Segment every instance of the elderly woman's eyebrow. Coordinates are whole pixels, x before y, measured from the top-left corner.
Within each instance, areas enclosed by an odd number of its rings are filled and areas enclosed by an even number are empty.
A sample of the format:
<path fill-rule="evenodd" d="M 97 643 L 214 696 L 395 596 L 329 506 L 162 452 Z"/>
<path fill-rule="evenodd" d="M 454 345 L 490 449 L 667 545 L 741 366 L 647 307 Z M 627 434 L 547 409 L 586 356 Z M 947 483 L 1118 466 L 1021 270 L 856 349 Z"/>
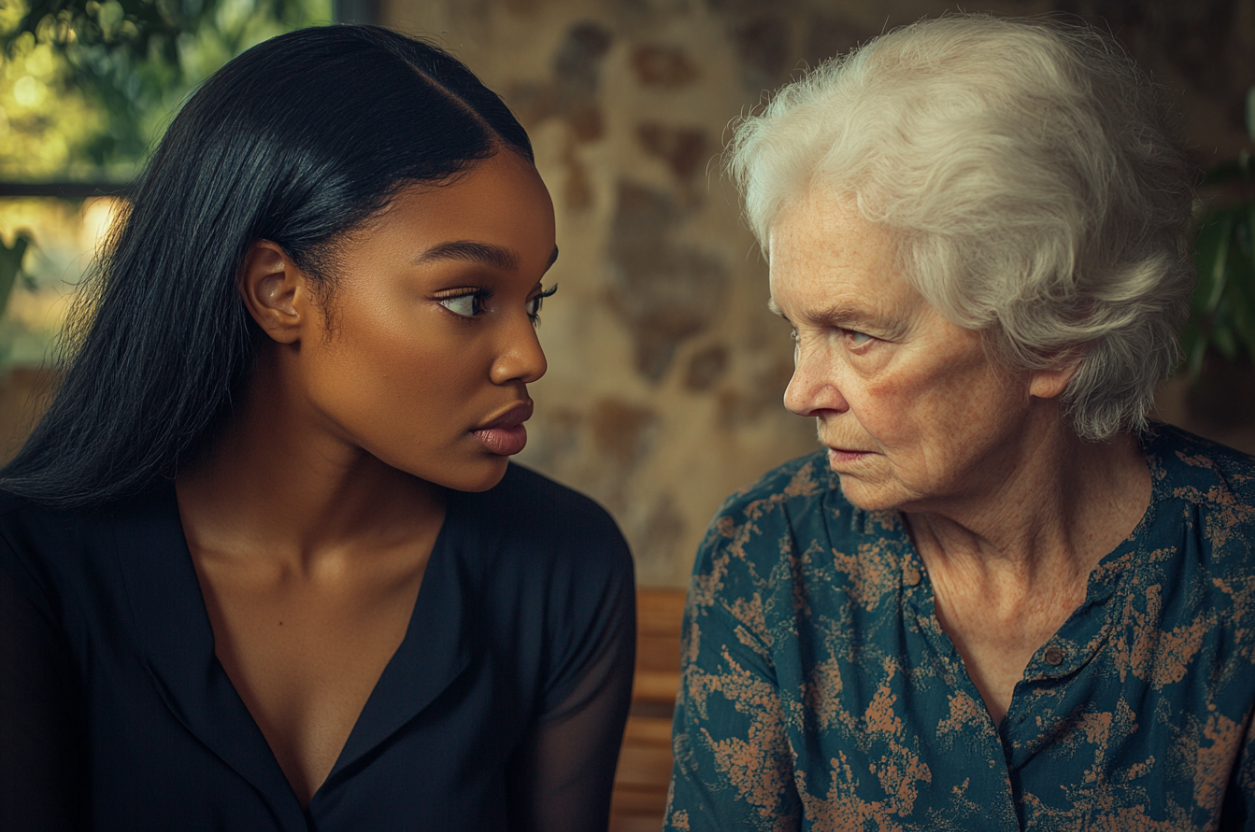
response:
<path fill-rule="evenodd" d="M 826 324 L 844 327 L 871 327 L 879 329 L 897 329 L 901 327 L 888 327 L 886 323 L 863 308 L 846 302 L 838 301 L 804 316 L 808 320 Z M 769 311 L 787 321 L 791 322 L 787 315 L 780 309 L 773 298 L 769 298 L 767 305 Z"/>
<path fill-rule="evenodd" d="M 504 271 L 516 271 L 519 265 L 519 255 L 512 250 L 495 244 L 465 240 L 444 242 L 426 250 L 417 256 L 414 261 L 417 266 L 443 260 L 459 260 L 483 263 Z M 545 268 L 553 265 L 558 256 L 558 249 L 555 245 Z"/>
<path fill-rule="evenodd" d="M 864 326 L 877 323 L 877 319 L 865 309 L 842 301 L 837 301 L 806 316 L 815 321 L 844 327 L 849 326 Z"/>

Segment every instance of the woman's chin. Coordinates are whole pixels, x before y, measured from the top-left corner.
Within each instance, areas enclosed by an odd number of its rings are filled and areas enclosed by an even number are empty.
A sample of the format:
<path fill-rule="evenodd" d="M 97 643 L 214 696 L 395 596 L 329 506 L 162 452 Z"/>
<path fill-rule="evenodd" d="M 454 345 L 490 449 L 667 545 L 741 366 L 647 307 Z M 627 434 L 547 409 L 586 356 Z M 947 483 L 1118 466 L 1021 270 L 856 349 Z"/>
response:
<path fill-rule="evenodd" d="M 871 483 L 849 474 L 838 474 L 842 492 L 847 501 L 857 508 L 866 511 L 885 511 L 897 509 L 903 503 L 903 496 L 895 490 L 882 484 Z"/>
<path fill-rule="evenodd" d="M 440 485 L 453 490 L 467 492 L 482 492 L 492 489 L 502 481 L 508 467 L 509 457 L 502 455 L 486 455 L 482 458 L 455 471 L 450 471 L 447 475 L 434 480 Z"/>

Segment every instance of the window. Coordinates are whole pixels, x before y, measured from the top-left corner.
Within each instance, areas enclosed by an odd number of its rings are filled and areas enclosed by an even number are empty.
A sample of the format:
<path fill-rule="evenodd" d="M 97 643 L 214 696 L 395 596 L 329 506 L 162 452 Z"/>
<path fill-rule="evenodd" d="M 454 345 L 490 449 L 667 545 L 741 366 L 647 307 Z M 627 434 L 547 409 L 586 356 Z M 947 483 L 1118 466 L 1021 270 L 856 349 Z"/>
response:
<path fill-rule="evenodd" d="M 257 43 L 283 31 L 340 20 L 370 22 L 376 13 L 372 0 L 304 0 L 20 0 L 0 7 L 0 236 L 0 369 L 45 364 L 78 284 L 125 196 L 125 188 L 187 94 L 229 59 Z"/>

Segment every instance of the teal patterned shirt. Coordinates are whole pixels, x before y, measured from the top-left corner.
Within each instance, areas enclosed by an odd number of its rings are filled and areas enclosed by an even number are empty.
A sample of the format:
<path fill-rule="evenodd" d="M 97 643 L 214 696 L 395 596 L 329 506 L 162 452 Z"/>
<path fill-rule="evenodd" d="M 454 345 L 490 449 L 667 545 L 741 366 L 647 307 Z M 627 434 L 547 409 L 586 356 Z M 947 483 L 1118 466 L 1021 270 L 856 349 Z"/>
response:
<path fill-rule="evenodd" d="M 726 502 L 713 522 L 698 554 L 684 622 L 682 681 L 674 728 L 674 773 L 665 826 L 669 830 L 930 830 L 1173 830 L 1255 829 L 1255 561 L 1255 459 L 1167 426 L 1155 426 L 1142 440 L 1154 484 L 1150 505 L 1133 533 L 1094 568 L 1084 602 L 1031 659 L 1000 726 L 993 723 L 955 648 L 936 622 L 933 587 L 897 513 L 860 511 L 845 500 L 822 452 L 787 463 Z"/>

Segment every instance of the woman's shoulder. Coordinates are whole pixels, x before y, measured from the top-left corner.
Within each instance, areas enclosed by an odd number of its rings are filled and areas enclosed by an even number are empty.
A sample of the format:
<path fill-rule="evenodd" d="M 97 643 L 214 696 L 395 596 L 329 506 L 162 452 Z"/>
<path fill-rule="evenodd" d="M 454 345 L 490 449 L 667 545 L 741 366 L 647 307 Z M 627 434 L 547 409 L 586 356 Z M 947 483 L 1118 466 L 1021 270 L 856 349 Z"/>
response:
<path fill-rule="evenodd" d="M 720 586 L 720 595 L 757 592 L 798 582 L 822 581 L 852 589 L 883 583 L 867 580 L 872 572 L 890 575 L 900 564 L 900 520 L 895 512 L 869 512 L 854 507 L 843 497 L 838 476 L 829 469 L 825 451 L 821 449 L 771 470 L 754 483 L 730 496 L 717 512 L 699 549 L 693 585 Z"/>
<path fill-rule="evenodd" d="M 1160 423 L 1151 425 L 1143 437 L 1143 443 L 1153 463 L 1160 460 L 1165 466 L 1159 476 L 1175 471 L 1179 475 L 1185 470 L 1211 473 L 1202 477 L 1229 482 L 1249 494 L 1255 494 L 1255 456 L 1193 433 L 1174 425 Z"/>
<path fill-rule="evenodd" d="M 523 568 L 529 574 L 551 580 L 562 574 L 590 578 L 595 573 L 617 579 L 631 577 L 633 566 L 629 548 L 614 518 L 597 501 L 540 473 L 512 462 L 501 482 L 489 491 L 454 495 L 460 509 L 455 529 L 464 543 L 477 552 L 466 556 L 491 561 L 499 575 Z"/>
<path fill-rule="evenodd" d="M 472 498 L 481 504 L 479 509 L 492 511 L 498 517 L 524 520 L 537 531 L 555 533 L 564 531 L 586 537 L 618 539 L 622 537 L 617 525 L 608 511 L 592 498 L 545 475 L 511 461 L 501 482 L 495 487 Z"/>
<path fill-rule="evenodd" d="M 1147 568 L 1166 569 L 1171 562 L 1192 570 L 1190 580 L 1180 574 L 1172 579 L 1173 584 L 1198 586 L 1201 598 L 1217 587 L 1229 598 L 1222 603 L 1255 604 L 1255 593 L 1230 591 L 1233 587 L 1251 585 L 1255 576 L 1255 457 L 1168 425 L 1156 425 L 1143 440 L 1154 486 L 1154 510 L 1149 522 L 1144 524 L 1140 550 L 1157 554 L 1178 553 L 1179 557 L 1168 561 L 1156 556 L 1147 561 Z"/>
<path fill-rule="evenodd" d="M 79 597 L 108 578 L 116 539 L 112 531 L 114 505 L 89 508 L 48 505 L 8 491 L 0 491 L 0 566 L 31 601 L 40 607 L 59 608 L 64 596 Z"/>
<path fill-rule="evenodd" d="M 79 506 L 75 505 L 62 506 L 52 501 L 47 502 L 0 489 L 0 540 L 11 544 L 15 542 L 57 544 L 89 543 L 102 533 L 102 527 L 116 524 L 120 519 L 133 517 L 140 521 L 178 517 L 171 484 L 164 482 L 141 493 L 98 505 Z"/>
<path fill-rule="evenodd" d="M 775 513 L 785 514 L 790 507 L 795 511 L 818 505 L 823 502 L 835 499 L 841 508 L 848 505 L 841 494 L 836 476 L 827 465 L 826 453 L 823 449 L 791 460 L 767 472 L 753 483 L 731 494 L 716 513 L 716 523 L 722 518 L 753 520 Z"/>
<path fill-rule="evenodd" d="M 1255 531 L 1255 457 L 1173 426 L 1160 424 L 1152 427 L 1143 440 L 1155 487 L 1166 497 L 1192 505 L 1204 513 L 1225 516 L 1230 524 L 1246 527 L 1248 540 L 1253 539 Z"/>
<path fill-rule="evenodd" d="M 833 540 L 849 537 L 861 538 L 870 526 L 886 529 L 894 524 L 896 515 L 891 512 L 866 512 L 852 506 L 843 495 L 837 475 L 829 468 L 825 451 L 821 449 L 783 464 L 765 474 L 753 483 L 729 496 L 718 510 L 708 530 L 707 545 L 714 539 L 739 538 L 756 541 L 775 534 L 789 532 L 816 540 L 822 530 L 822 537 Z"/>
<path fill-rule="evenodd" d="M 0 490 L 0 552 L 8 559 L 14 557 L 25 560 L 42 560 L 90 541 L 94 535 L 89 531 L 101 522 L 101 509 L 65 508 L 44 504 L 8 491 Z"/>

